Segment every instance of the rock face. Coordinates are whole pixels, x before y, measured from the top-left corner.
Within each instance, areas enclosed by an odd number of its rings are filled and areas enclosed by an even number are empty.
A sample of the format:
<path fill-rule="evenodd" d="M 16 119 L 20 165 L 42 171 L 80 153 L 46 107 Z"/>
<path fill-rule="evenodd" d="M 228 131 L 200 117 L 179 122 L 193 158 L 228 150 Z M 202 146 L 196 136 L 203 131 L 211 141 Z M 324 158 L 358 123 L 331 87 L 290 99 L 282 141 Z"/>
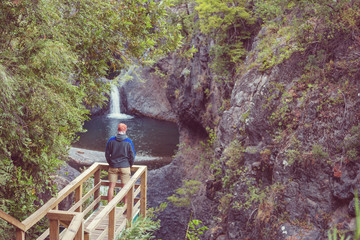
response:
<path fill-rule="evenodd" d="M 174 122 L 176 120 L 175 115 L 166 96 L 165 91 L 165 85 L 162 79 L 155 73 L 153 69 L 144 68 L 146 69 L 138 69 L 134 70 L 132 74 L 132 79 L 127 81 L 121 88 L 121 101 L 123 106 L 124 112 L 135 115 L 140 115 L 158 119 L 170 121 Z"/>
<path fill-rule="evenodd" d="M 219 120 L 219 109 L 224 108 L 224 103 L 229 96 L 229 87 L 212 79 L 208 64 L 209 62 L 209 48 L 204 46 L 204 40 L 200 35 L 192 40 L 191 45 L 195 46 L 198 50 L 190 61 L 186 61 L 172 56 L 159 62 L 157 67 L 163 71 L 167 77 L 167 95 L 172 107 L 176 113 L 179 127 L 189 129 L 198 134 L 206 135 L 206 126 L 213 128 Z M 163 62 L 171 63 L 171 66 L 164 65 Z"/>
<path fill-rule="evenodd" d="M 336 46 L 328 50 L 329 58 L 316 63 L 323 69 L 319 75 L 314 77 L 309 70 L 298 63 L 307 63 L 310 55 L 295 53 L 282 63 L 263 71 L 255 67 L 249 68 L 237 77 L 230 96 L 228 87 L 222 86 L 211 78 L 211 73 L 207 65 L 208 57 L 206 48 L 200 46 L 201 38 L 193 39 L 194 45 L 198 47 L 198 51 L 190 62 L 185 62 L 172 56 L 159 62 L 157 66 L 167 77 L 167 96 L 176 114 L 178 123 L 181 131 L 185 129 L 198 136 L 206 136 L 206 127 L 215 128 L 217 137 L 215 154 L 221 174 L 210 178 L 207 195 L 212 204 L 219 207 L 210 213 L 221 221 L 217 223 L 210 221 L 203 215 L 198 215 L 211 229 L 206 235 L 205 239 L 327 239 L 327 230 L 335 226 L 344 231 L 354 229 L 354 192 L 359 188 L 360 170 L 360 140 L 360 69 L 357 55 L 360 51 L 359 45 L 351 40 L 331 45 Z M 255 38 L 249 57 L 255 52 L 259 39 Z M 178 175 L 168 166 L 162 174 Z M 244 66 L 251 66 L 255 59 L 248 57 Z M 175 220 L 168 220 L 166 229 L 176 225 Z M 231 179 L 231 184 L 227 186 L 222 181 Z M 198 161 L 199 156 L 184 161 Z M 164 214 L 164 219 L 171 215 L 171 211 Z M 185 171 L 182 178 L 191 177 Z M 344 63 L 349 63 L 351 67 L 344 67 Z M 182 171 L 180 164 L 178 171 Z M 229 105 L 225 104 L 228 99 Z"/>
<path fill-rule="evenodd" d="M 264 191 L 270 199 L 251 209 L 258 212 L 254 221 L 250 211 L 240 212 L 234 209 L 235 203 L 244 202 L 243 192 L 249 191 L 246 185 L 240 178 L 236 189 L 239 195 L 234 198 L 229 210 L 229 217 L 225 224 L 228 228 L 228 239 L 236 239 L 248 237 L 260 239 L 286 239 L 292 236 L 298 239 L 326 239 L 326 231 L 335 223 L 341 223 L 347 231 L 352 216 L 346 215 L 341 219 L 331 213 L 344 206 L 348 206 L 354 195 L 354 191 L 358 186 L 360 164 L 356 161 L 350 161 L 345 153 L 346 149 L 346 136 L 350 134 L 351 128 L 359 124 L 360 98 L 357 94 L 360 90 L 359 76 L 360 72 L 357 68 L 356 77 L 348 79 L 349 84 L 345 91 L 342 81 L 348 78 L 335 69 L 332 73 L 337 75 L 338 79 L 323 81 L 315 81 L 306 85 L 301 78 L 305 70 L 297 64 L 306 60 L 301 54 L 294 54 L 289 60 L 265 72 L 261 72 L 254 69 L 249 70 L 238 79 L 234 87 L 231 100 L 231 108 L 223 114 L 218 128 L 219 146 L 225 150 L 233 140 L 240 141 L 245 149 L 253 149 L 249 152 L 245 150 L 244 165 L 250 170 L 247 175 L 268 186 L 281 185 L 283 190 Z M 334 65 L 338 64 L 345 58 L 350 62 L 355 60 L 351 53 L 342 51 L 349 46 L 339 46 L 334 51 Z M 268 228 L 274 234 L 258 234 L 245 228 L 253 222 L 255 229 Z M 270 220 L 271 217 L 279 218 L 283 212 L 287 220 Z M 261 218 L 267 203 L 268 205 L 265 213 L 269 215 L 269 219 Z M 276 199 L 271 199 L 271 194 L 276 195 Z M 307 222 L 305 227 L 299 221 Z M 246 65 L 252 64 L 249 59 Z M 318 87 L 312 88 L 311 83 Z"/>
<path fill-rule="evenodd" d="M 180 180 L 184 174 L 179 166 L 181 160 L 175 158 L 170 164 L 159 169 L 149 171 L 148 176 L 148 206 L 156 208 L 162 203 L 168 201 L 167 198 L 174 194 L 175 189 L 180 188 L 183 182 Z M 156 233 L 156 239 L 167 239 L 172 240 L 181 239 L 185 239 L 185 230 L 187 226 L 187 221 L 189 213 L 189 209 L 179 208 L 175 207 L 170 204 L 165 209 L 158 217 L 161 222 L 161 228 Z"/>

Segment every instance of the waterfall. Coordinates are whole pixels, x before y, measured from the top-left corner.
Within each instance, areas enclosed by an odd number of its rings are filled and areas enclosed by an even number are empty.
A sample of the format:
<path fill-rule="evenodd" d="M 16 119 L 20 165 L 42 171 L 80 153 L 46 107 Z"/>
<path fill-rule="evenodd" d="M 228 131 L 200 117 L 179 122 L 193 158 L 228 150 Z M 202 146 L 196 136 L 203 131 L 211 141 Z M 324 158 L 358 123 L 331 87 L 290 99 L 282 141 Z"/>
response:
<path fill-rule="evenodd" d="M 124 119 L 128 119 L 133 118 L 132 116 L 124 114 L 121 113 L 120 106 L 120 96 L 118 88 L 116 85 L 111 85 L 111 89 L 110 104 L 110 114 L 107 116 L 110 118 Z"/>

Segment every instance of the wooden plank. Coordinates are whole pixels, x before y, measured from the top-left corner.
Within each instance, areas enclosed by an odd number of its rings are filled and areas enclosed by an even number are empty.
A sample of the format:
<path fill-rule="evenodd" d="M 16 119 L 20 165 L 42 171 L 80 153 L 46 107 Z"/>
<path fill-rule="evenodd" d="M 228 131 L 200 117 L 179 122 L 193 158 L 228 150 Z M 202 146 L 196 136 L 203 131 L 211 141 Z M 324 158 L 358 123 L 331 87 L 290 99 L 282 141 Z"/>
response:
<path fill-rule="evenodd" d="M 134 202 L 134 187 L 132 184 L 130 191 L 128 191 L 126 198 L 127 196 L 127 210 L 126 217 L 130 225 L 131 228 L 132 222 L 132 218 Z"/>
<path fill-rule="evenodd" d="M 110 212 L 125 196 L 130 190 L 141 175 L 146 169 L 147 168 L 143 166 L 139 166 L 137 172 L 132 176 L 130 180 L 121 190 L 108 204 L 105 208 L 101 210 L 101 211 L 95 218 L 86 228 L 86 230 L 90 232 L 97 227 L 100 223 Z"/>
<path fill-rule="evenodd" d="M 83 184 L 79 185 L 75 190 L 75 195 L 74 197 L 75 203 L 79 202 L 82 198 L 83 192 Z M 75 212 L 82 212 L 82 203 L 76 210 L 75 208 Z"/>
<path fill-rule="evenodd" d="M 18 228 L 16 230 L 16 240 L 25 240 L 25 232 L 22 230 Z"/>
<path fill-rule="evenodd" d="M 98 239 L 96 240 L 104 239 L 108 239 L 108 234 L 109 218 L 107 217 L 103 219 L 103 221 L 91 232 L 86 232 L 90 234 L 90 235 L 89 239 L 93 240 Z M 123 211 L 124 211 L 123 207 L 116 207 L 115 216 L 116 226 L 115 228 L 117 233 L 119 229 L 119 227 L 125 222 L 126 224 L 126 220 L 124 214 L 123 216 Z M 90 223 L 96 216 L 99 213 L 106 207 L 102 206 L 101 206 L 98 211 L 97 211 L 86 220 Z M 116 238 L 119 234 L 115 234 Z"/>
<path fill-rule="evenodd" d="M 25 227 L 26 228 L 24 224 L 15 218 L 4 212 L 0 210 L 0 218 L 2 218 L 3 219 L 17 228 L 23 231 L 25 231 Z"/>
<path fill-rule="evenodd" d="M 98 205 L 99 201 L 100 203 L 101 196 L 100 196 L 96 199 L 83 211 L 84 215 L 84 216 L 91 210 L 93 210 L 95 205 Z"/>
<path fill-rule="evenodd" d="M 136 216 L 140 214 L 140 209 L 139 209 L 136 211 L 135 212 L 133 215 L 133 222 L 135 220 Z"/>
<path fill-rule="evenodd" d="M 138 211 L 140 209 L 141 201 L 140 201 L 136 203 L 133 208 L 133 211 Z M 133 215 L 134 215 L 134 214 L 133 213 Z"/>
<path fill-rule="evenodd" d="M 139 186 L 137 189 L 135 188 L 136 189 L 134 193 L 134 197 L 138 196 L 139 192 L 140 194 L 141 189 Z"/>
<path fill-rule="evenodd" d="M 104 170 L 108 171 L 109 167 L 110 166 L 106 163 L 101 163 L 100 162 L 99 167 L 100 170 Z"/>
<path fill-rule="evenodd" d="M 44 204 L 44 205 L 22 222 L 25 226 L 25 231 L 27 231 L 29 229 L 39 221 L 46 215 L 48 211 L 52 210 L 57 204 L 55 201 L 56 200 L 55 198 L 51 198 L 49 201 Z"/>
<path fill-rule="evenodd" d="M 115 236 L 115 222 L 116 224 L 115 215 L 115 208 L 114 208 L 110 211 L 109 216 L 109 223 L 108 227 L 109 225 L 108 232 L 108 240 L 113 240 Z"/>
<path fill-rule="evenodd" d="M 80 201 L 79 201 L 68 210 L 70 212 L 75 211 L 75 209 L 76 209 L 81 205 L 89 198 L 90 198 L 93 193 L 99 189 L 100 189 L 101 183 L 99 183 L 90 190 L 87 194 L 82 197 Z M 96 199 L 95 197 L 94 199 Z"/>
<path fill-rule="evenodd" d="M 73 239 L 77 236 L 78 236 L 78 231 L 81 230 L 82 234 L 80 235 L 83 235 L 83 231 L 82 227 L 83 223 L 83 215 L 82 213 L 78 213 L 77 215 L 76 213 L 74 217 L 73 215 L 73 218 L 63 237 L 64 240 Z"/>
<path fill-rule="evenodd" d="M 83 217 L 81 220 L 82 222 L 74 239 L 75 240 L 84 240 L 84 222 Z"/>
<path fill-rule="evenodd" d="M 50 239 L 53 240 L 59 240 L 59 221 L 55 219 L 51 219 L 50 222 Z"/>
<path fill-rule="evenodd" d="M 147 198 L 147 168 L 145 165 L 145 170 L 141 176 L 141 184 L 140 188 L 141 188 L 140 210 L 140 214 L 144 217 L 146 217 Z"/>
<path fill-rule="evenodd" d="M 52 210 L 48 212 L 47 217 L 51 220 L 55 220 L 53 219 L 64 221 L 72 221 L 75 216 L 79 214 L 78 213 L 72 212 L 63 211 L 59 210 Z"/>
<path fill-rule="evenodd" d="M 104 164 L 100 163 L 94 163 L 93 165 L 86 170 L 70 183 L 59 192 L 57 197 L 51 199 L 44 205 L 30 216 L 22 222 L 25 226 L 25 232 L 29 229 L 39 221 L 52 209 L 64 199 L 80 185 L 81 185 L 95 173 L 100 167 L 104 167 Z"/>
<path fill-rule="evenodd" d="M 108 227 L 106 227 L 102 232 L 96 239 L 96 240 L 100 240 L 105 239 L 106 236 L 108 232 Z"/>
<path fill-rule="evenodd" d="M 88 232 L 84 231 L 84 240 L 90 240 L 90 234 Z"/>
<path fill-rule="evenodd" d="M 94 185 L 97 186 L 100 182 L 101 184 L 100 173 L 101 172 L 99 168 L 94 174 Z M 100 188 L 98 188 L 94 193 L 94 199 L 97 199 L 100 195 Z M 96 210 L 99 206 L 99 204 L 97 204 L 95 205 L 93 210 Z"/>

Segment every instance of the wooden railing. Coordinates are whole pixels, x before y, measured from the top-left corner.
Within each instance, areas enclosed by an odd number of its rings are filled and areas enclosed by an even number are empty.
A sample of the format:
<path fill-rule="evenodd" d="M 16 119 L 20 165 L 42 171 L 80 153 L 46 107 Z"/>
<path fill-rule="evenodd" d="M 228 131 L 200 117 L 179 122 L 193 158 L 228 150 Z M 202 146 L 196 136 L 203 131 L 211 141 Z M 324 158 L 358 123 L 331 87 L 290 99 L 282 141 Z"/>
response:
<path fill-rule="evenodd" d="M 49 220 L 51 226 L 36 240 L 45 240 L 49 235 L 51 240 L 56 239 L 90 239 L 95 234 L 94 231 L 99 231 L 97 227 L 108 217 L 108 225 L 96 239 L 104 239 L 107 234 L 108 239 L 113 239 L 117 236 L 124 230 L 126 226 L 131 226 L 134 218 L 139 214 L 145 217 L 146 213 L 147 171 L 147 166 L 134 165 L 131 169 L 133 174 L 130 180 L 114 197 L 110 202 L 99 210 L 99 204 L 101 200 L 106 200 L 108 197 L 100 195 L 100 187 L 109 185 L 109 181 L 100 179 L 100 170 L 108 170 L 108 164 L 102 163 L 95 163 L 59 192 L 57 196 L 52 198 L 39 209 L 22 222 L 5 213 L 0 210 L 0 218 L 1 218 L 16 227 L 16 240 L 25 240 L 26 232 L 46 216 Z M 70 209 L 64 211 L 58 210 L 59 203 L 72 193 L 74 193 L 74 202 Z M 84 183 L 92 177 L 94 178 L 92 187 L 84 196 L 83 191 Z M 126 210 L 126 218 L 117 229 L 116 224 L 118 218 L 122 217 Z M 127 197 L 127 203 L 121 208 L 115 207 Z M 84 210 L 83 208 L 84 203 L 88 202 L 93 195 L 93 199 Z M 59 228 L 60 225 L 66 229 L 60 233 Z M 89 217 L 96 212 L 96 216 L 92 219 Z M 116 187 L 121 186 L 117 182 Z M 137 184 L 140 180 L 140 184 Z"/>

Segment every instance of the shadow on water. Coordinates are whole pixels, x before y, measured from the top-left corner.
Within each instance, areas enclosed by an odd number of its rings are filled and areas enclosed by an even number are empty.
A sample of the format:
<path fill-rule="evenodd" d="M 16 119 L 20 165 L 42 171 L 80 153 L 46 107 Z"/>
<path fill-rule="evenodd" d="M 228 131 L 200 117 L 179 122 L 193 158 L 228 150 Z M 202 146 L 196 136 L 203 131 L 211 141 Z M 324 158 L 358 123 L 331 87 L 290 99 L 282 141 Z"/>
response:
<path fill-rule="evenodd" d="M 175 123 L 168 122 L 144 117 L 134 117 L 130 119 L 122 119 L 110 118 L 106 116 L 97 116 L 84 123 L 84 128 L 87 132 L 79 134 L 79 140 L 73 144 L 73 147 L 104 152 L 108 139 L 116 134 L 117 130 L 117 126 L 120 122 L 125 123 L 128 127 L 127 134 L 133 141 L 136 153 L 136 164 L 142 164 L 149 165 L 149 168 L 157 168 L 170 163 L 172 157 L 176 151 L 179 140 L 179 135 L 177 127 Z"/>

